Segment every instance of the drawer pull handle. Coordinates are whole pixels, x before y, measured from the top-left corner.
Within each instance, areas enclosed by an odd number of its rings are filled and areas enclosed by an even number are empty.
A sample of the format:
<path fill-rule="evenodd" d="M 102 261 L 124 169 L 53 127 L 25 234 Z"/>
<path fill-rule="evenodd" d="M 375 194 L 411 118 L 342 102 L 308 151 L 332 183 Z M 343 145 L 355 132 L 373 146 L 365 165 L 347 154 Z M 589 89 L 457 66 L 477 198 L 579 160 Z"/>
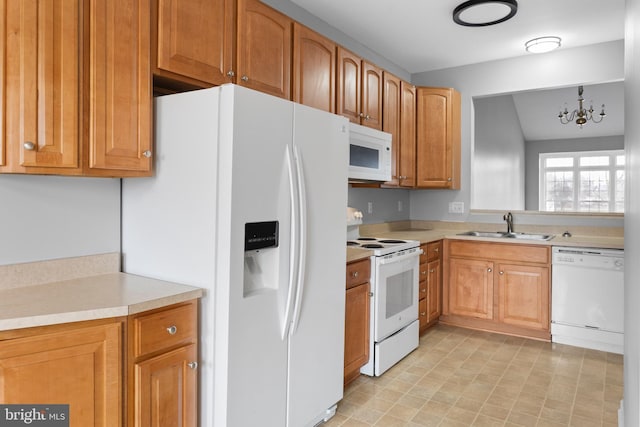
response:
<path fill-rule="evenodd" d="M 171 335 L 175 335 L 177 332 L 177 327 L 174 325 L 171 326 L 167 328 L 166 327 L 167 332 Z"/>
<path fill-rule="evenodd" d="M 352 277 L 357 278 L 359 274 L 359 272 L 358 271 L 354 271 L 352 274 Z"/>
<path fill-rule="evenodd" d="M 190 362 L 186 365 L 191 369 L 193 370 L 197 369 L 198 365 L 198 363 L 194 361 L 195 362 Z"/>
<path fill-rule="evenodd" d="M 422 294 L 423 293 L 426 293 L 428 291 L 425 289 L 421 289 Z"/>
<path fill-rule="evenodd" d="M 491 273 L 489 272 L 492 272 L 492 270 L 493 269 L 489 268 L 488 267 L 487 272 Z"/>
<path fill-rule="evenodd" d="M 421 315 L 422 316 L 426 316 L 426 312 L 422 312 Z"/>
<path fill-rule="evenodd" d="M 434 252 L 439 252 L 439 248 L 434 248 Z"/>

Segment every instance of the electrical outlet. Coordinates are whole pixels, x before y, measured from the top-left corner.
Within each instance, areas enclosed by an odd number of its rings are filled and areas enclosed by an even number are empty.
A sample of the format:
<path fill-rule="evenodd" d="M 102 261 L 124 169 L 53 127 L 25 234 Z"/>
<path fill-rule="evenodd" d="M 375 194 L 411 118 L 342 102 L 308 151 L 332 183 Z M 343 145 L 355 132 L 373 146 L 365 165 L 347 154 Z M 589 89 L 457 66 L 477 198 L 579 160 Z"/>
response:
<path fill-rule="evenodd" d="M 367 205 L 367 210 L 368 214 L 372 214 L 373 212 L 373 204 L 372 202 L 368 202 Z"/>
<path fill-rule="evenodd" d="M 400 199 L 398 202 L 398 212 L 402 212 L 403 210 L 403 203 Z"/>
<path fill-rule="evenodd" d="M 448 208 L 449 213 L 453 213 L 460 214 L 464 213 L 464 202 L 450 202 L 449 205 L 449 210 Z"/>

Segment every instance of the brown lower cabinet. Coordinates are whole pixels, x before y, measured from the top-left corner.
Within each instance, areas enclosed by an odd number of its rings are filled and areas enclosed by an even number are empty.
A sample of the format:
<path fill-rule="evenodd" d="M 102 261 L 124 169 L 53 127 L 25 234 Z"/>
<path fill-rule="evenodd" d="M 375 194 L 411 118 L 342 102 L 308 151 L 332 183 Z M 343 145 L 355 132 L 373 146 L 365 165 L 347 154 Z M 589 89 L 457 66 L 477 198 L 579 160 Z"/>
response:
<path fill-rule="evenodd" d="M 550 341 L 550 247 L 541 245 L 509 244 L 486 242 L 475 242 L 464 240 L 447 240 L 445 246 L 446 259 L 443 315 L 440 321 L 450 324 Z"/>
<path fill-rule="evenodd" d="M 346 275 L 345 327 L 344 370 L 344 382 L 345 386 L 360 375 L 360 368 L 367 363 L 369 358 L 370 336 L 370 260 L 366 259 L 347 264 Z"/>
<path fill-rule="evenodd" d="M 7 404 L 70 404 L 70 427 L 115 427 L 124 425 L 137 427 L 156 426 L 196 427 L 197 423 L 197 300 L 182 303 L 125 317 L 63 324 L 0 332 L 0 402 Z"/>
<path fill-rule="evenodd" d="M 421 245 L 423 252 L 420 257 L 419 276 L 419 310 L 420 332 L 422 334 L 430 327 L 436 324 L 440 317 L 442 310 L 442 248 L 443 242 L 440 240 Z"/>

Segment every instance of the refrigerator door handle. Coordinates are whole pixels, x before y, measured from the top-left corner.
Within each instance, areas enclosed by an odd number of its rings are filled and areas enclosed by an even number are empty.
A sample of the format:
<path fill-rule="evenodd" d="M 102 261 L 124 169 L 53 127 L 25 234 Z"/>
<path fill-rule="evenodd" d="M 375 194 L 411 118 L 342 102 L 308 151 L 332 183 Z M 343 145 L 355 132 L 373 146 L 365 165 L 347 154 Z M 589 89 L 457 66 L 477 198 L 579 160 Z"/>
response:
<path fill-rule="evenodd" d="M 290 226 L 290 234 L 289 273 L 287 295 L 283 320 L 281 327 L 282 340 L 286 340 L 290 332 L 290 326 L 292 321 L 294 300 L 295 296 L 298 273 L 297 267 L 299 262 L 298 231 L 299 227 L 298 220 L 299 216 L 298 207 L 298 180 L 296 175 L 297 171 L 293 164 L 294 158 L 291 147 L 287 143 L 285 154 L 289 180 L 290 204 L 291 213 Z"/>
<path fill-rule="evenodd" d="M 291 334 L 295 333 L 298 325 L 301 309 L 305 278 L 307 227 L 306 186 L 304 175 L 304 170 L 301 156 L 296 146 L 293 147 L 294 161 L 296 167 L 298 198 L 297 196 L 298 206 L 298 218 L 299 230 L 297 243 L 298 247 L 297 266 L 296 294 Z"/>

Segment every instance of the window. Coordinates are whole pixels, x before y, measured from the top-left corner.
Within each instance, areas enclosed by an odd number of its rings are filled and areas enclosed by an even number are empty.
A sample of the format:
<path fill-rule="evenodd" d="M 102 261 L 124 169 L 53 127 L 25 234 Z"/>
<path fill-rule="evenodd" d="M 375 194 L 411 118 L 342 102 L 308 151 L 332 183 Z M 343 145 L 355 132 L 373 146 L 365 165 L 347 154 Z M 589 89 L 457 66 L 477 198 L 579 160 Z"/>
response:
<path fill-rule="evenodd" d="M 623 150 L 611 150 L 609 151 L 575 152 L 571 153 L 540 153 L 540 192 L 539 207 L 540 211 L 565 212 L 624 212 L 625 159 Z"/>

